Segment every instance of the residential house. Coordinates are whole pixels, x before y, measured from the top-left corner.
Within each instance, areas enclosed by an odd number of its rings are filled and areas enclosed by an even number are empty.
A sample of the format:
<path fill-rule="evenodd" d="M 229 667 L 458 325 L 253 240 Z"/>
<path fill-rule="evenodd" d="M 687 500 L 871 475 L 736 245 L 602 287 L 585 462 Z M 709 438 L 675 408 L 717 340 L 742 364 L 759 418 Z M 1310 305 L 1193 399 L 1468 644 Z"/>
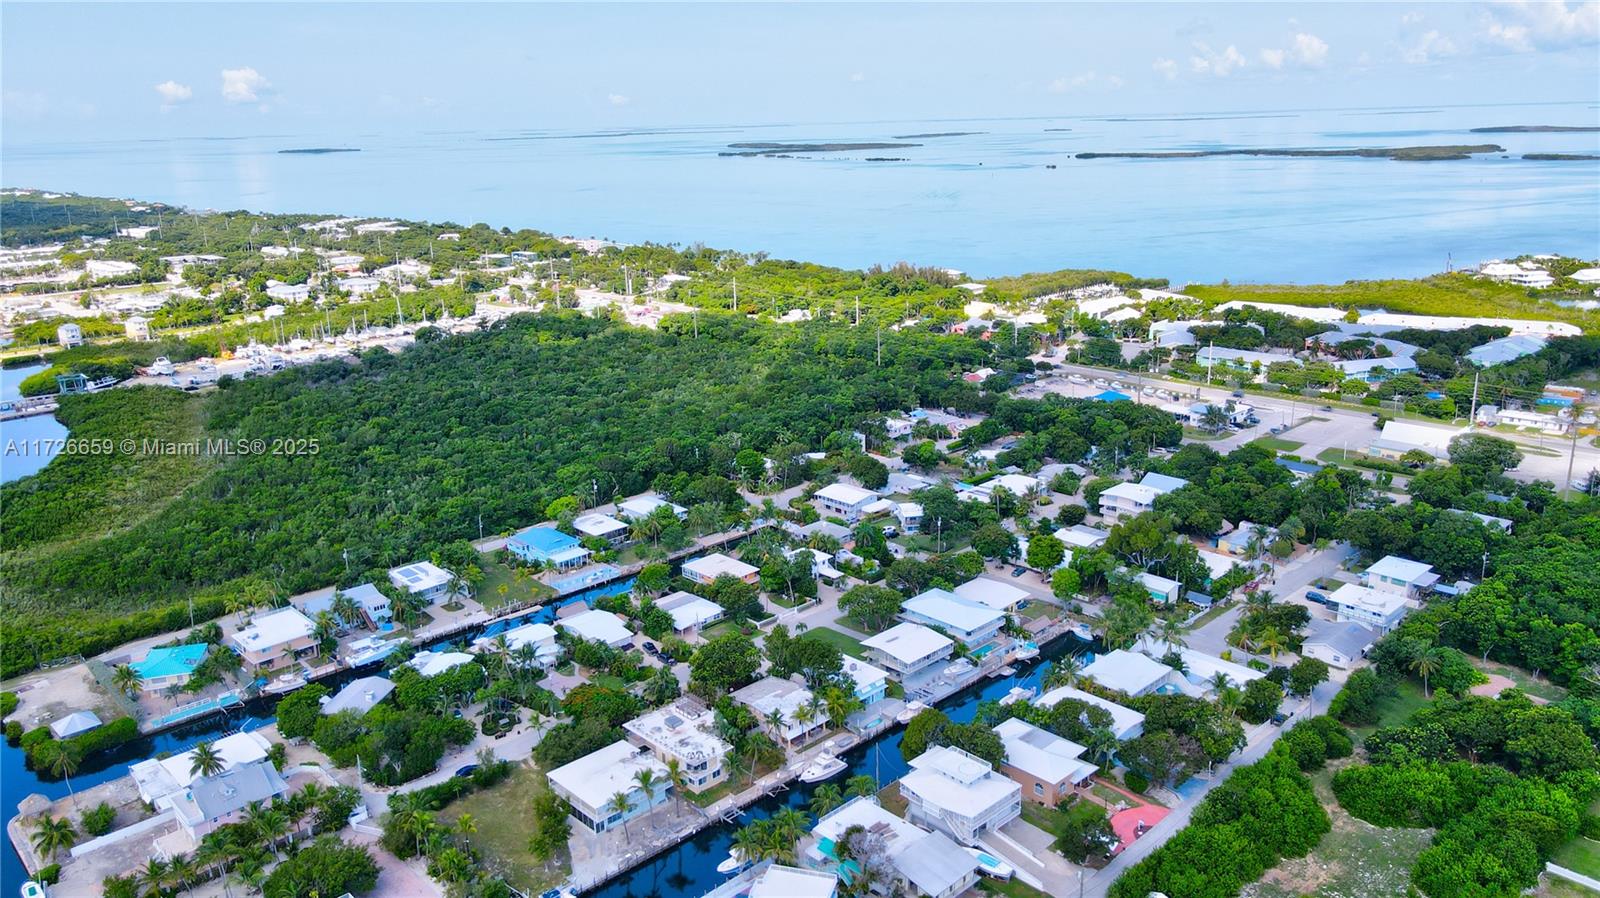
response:
<path fill-rule="evenodd" d="M 68 714 L 51 722 L 49 728 L 52 735 L 57 739 L 67 739 L 100 727 L 103 723 L 94 711 L 80 710 Z"/>
<path fill-rule="evenodd" d="M 1342 585 L 1329 596 L 1328 605 L 1334 610 L 1337 620 L 1350 621 L 1375 628 L 1385 634 L 1395 628 L 1411 608 L 1411 604 L 1404 594 L 1346 583 Z"/>
<path fill-rule="evenodd" d="M 716 734 L 715 713 L 695 699 L 688 698 L 660 707 L 623 724 L 630 740 L 636 744 L 648 749 L 665 765 L 676 759 L 688 792 L 702 792 L 726 780 L 727 774 L 725 760 L 733 748 Z"/>
<path fill-rule="evenodd" d="M 269 281 L 266 287 L 265 294 L 270 298 L 278 302 L 304 302 L 310 298 L 310 286 L 305 284 L 289 284 L 281 282 Z"/>
<path fill-rule="evenodd" d="M 573 522 L 573 528 L 582 536 L 599 538 L 614 546 L 620 546 L 626 541 L 630 532 L 630 524 L 611 516 L 600 513 L 589 513 L 577 517 Z"/>
<path fill-rule="evenodd" d="M 1372 442 L 1368 449 L 1369 454 L 1391 460 L 1397 460 L 1410 451 L 1420 450 L 1436 458 L 1442 459 L 1447 457 L 1449 444 L 1455 437 L 1467 432 L 1471 428 L 1447 429 L 1403 421 L 1389 421 L 1384 424 L 1380 437 Z"/>
<path fill-rule="evenodd" d="M 74 348 L 82 345 L 84 341 L 81 326 L 70 322 L 61 325 L 56 329 L 57 342 L 61 348 Z"/>
<path fill-rule="evenodd" d="M 655 601 L 657 607 L 670 613 L 673 620 L 673 631 L 681 636 L 696 631 L 703 627 L 721 620 L 725 614 L 724 609 L 712 601 L 685 591 L 676 591 Z"/>
<path fill-rule="evenodd" d="M 1411 599 L 1418 599 L 1433 587 L 1439 580 L 1439 575 L 1433 572 L 1431 565 L 1394 555 L 1387 555 L 1370 566 L 1361 576 L 1362 585 L 1375 590 L 1399 594 Z"/>
<path fill-rule="evenodd" d="M 1276 465 L 1290 472 L 1293 476 L 1296 482 L 1300 482 L 1311 479 L 1322 470 L 1321 466 L 1313 464 L 1281 458 L 1275 460 Z"/>
<path fill-rule="evenodd" d="M 1141 713 L 1091 693 L 1068 686 L 1064 686 L 1048 691 L 1034 700 L 1034 704 L 1043 708 L 1052 708 L 1063 700 L 1072 699 L 1100 708 L 1108 712 L 1112 718 L 1111 730 L 1118 740 L 1126 740 L 1136 738 L 1142 734 L 1145 715 Z"/>
<path fill-rule="evenodd" d="M 329 716 L 348 711 L 362 717 L 384 700 L 396 687 L 390 678 L 375 676 L 369 676 L 356 679 L 346 685 L 334 696 L 324 696 L 320 701 L 320 713 Z"/>
<path fill-rule="evenodd" d="M 1175 491 L 1190 483 L 1185 479 L 1155 472 L 1148 472 L 1140 479 L 1140 485 L 1152 488 L 1163 494 Z"/>
<path fill-rule="evenodd" d="M 989 577 L 980 576 L 958 586 L 952 591 L 955 595 L 964 599 L 984 605 L 994 610 L 1008 613 L 1016 611 L 1019 604 L 1030 597 L 1030 593 L 1018 587 Z"/>
<path fill-rule="evenodd" d="M 1180 678 L 1189 685 L 1184 690 L 1187 694 L 1204 696 L 1212 693 L 1219 673 L 1235 688 L 1244 688 L 1249 682 L 1265 677 L 1264 672 L 1212 655 L 1182 646 L 1169 646 L 1156 639 L 1148 637 L 1140 641 L 1139 649 L 1153 658 L 1162 657 L 1173 651 L 1182 661 L 1185 670 L 1179 672 Z"/>
<path fill-rule="evenodd" d="M 1046 486 L 1034 477 L 1015 473 L 1005 473 L 973 486 L 967 491 L 973 497 L 986 501 L 991 500 L 996 489 L 1003 489 L 1017 497 L 1044 490 Z"/>
<path fill-rule="evenodd" d="M 431 604 L 448 601 L 452 594 L 451 583 L 454 578 L 453 573 L 427 561 L 419 562 L 390 569 L 388 575 L 392 585 Z"/>
<path fill-rule="evenodd" d="M 546 776 L 552 791 L 567 801 L 577 822 L 596 834 L 618 827 L 665 801 L 672 789 L 666 766 L 646 749 L 638 747 L 625 740 L 619 741 L 553 770 Z M 641 788 L 635 776 L 642 771 L 649 771 L 655 780 L 649 792 Z M 613 803 L 617 796 L 622 796 L 622 802 Z"/>
<path fill-rule="evenodd" d="M 1217 549 L 1230 555 L 1251 555 L 1253 545 L 1256 550 L 1264 552 L 1266 548 L 1277 536 L 1276 529 L 1268 527 L 1260 527 L 1249 520 L 1242 520 L 1231 530 L 1217 539 Z"/>
<path fill-rule="evenodd" d="M 740 561 L 722 553 L 713 553 L 692 560 L 683 564 L 681 570 L 684 577 L 692 582 L 703 585 L 709 585 L 721 576 L 729 576 L 754 586 L 759 580 L 759 568 Z"/>
<path fill-rule="evenodd" d="M 732 693 L 732 700 L 748 707 L 755 715 L 769 735 L 787 745 L 803 742 L 822 731 L 827 723 L 827 717 L 820 711 L 809 710 L 815 698 L 810 690 L 791 680 L 768 676 Z M 776 711 L 778 722 L 775 726 L 773 716 Z"/>
<path fill-rule="evenodd" d="M 592 553 L 581 545 L 578 538 L 551 527 L 535 526 L 524 529 L 507 539 L 506 549 L 528 563 L 547 566 L 562 570 L 580 567 L 585 564 Z"/>
<path fill-rule="evenodd" d="M 992 728 L 1006 748 L 1006 759 L 998 768 L 1022 787 L 1022 797 L 1052 807 L 1072 795 L 1074 788 L 1087 783 L 1098 770 L 1098 766 L 1080 759 L 1086 748 L 1040 728 L 1019 718 L 1011 717 Z"/>
<path fill-rule="evenodd" d="M 968 600 L 946 590 L 933 588 L 903 602 L 901 618 L 906 621 L 942 629 L 970 648 L 981 645 L 997 636 L 1006 620 L 1006 614 L 981 603 Z"/>
<path fill-rule="evenodd" d="M 1156 692 L 1177 692 L 1182 690 L 1177 684 L 1181 676 L 1177 671 L 1141 653 L 1118 649 L 1100 655 L 1082 669 L 1082 675 L 1103 687 L 1137 697 Z"/>
<path fill-rule="evenodd" d="M 852 680 L 855 697 L 866 707 L 885 698 L 887 693 L 888 679 L 887 672 L 865 661 L 844 655 L 841 673 Z"/>
<path fill-rule="evenodd" d="M 942 831 L 962 844 L 976 845 L 986 833 L 997 829 L 1021 815 L 1021 787 L 1017 782 L 998 772 L 986 761 L 960 749 L 948 746 L 931 746 L 909 762 L 911 770 L 899 780 L 900 792 L 907 802 L 907 820 Z"/>
<path fill-rule="evenodd" d="M 1101 514 L 1108 519 L 1117 520 L 1153 510 L 1154 502 L 1163 493 L 1153 487 L 1131 482 L 1119 482 L 1101 493 L 1099 500 L 1099 509 Z"/>
<path fill-rule="evenodd" d="M 680 521 L 687 517 L 687 508 L 664 499 L 658 496 L 646 494 L 629 499 L 617 505 L 618 516 L 627 521 L 636 521 L 648 517 L 658 509 L 664 507 L 670 508 L 672 512 Z"/>
<path fill-rule="evenodd" d="M 130 316 L 124 320 L 125 336 L 129 341 L 147 341 L 151 339 L 150 323 L 148 319 L 141 316 Z"/>
<path fill-rule="evenodd" d="M 920 533 L 924 512 L 923 507 L 920 503 L 912 502 L 897 502 L 893 512 L 903 531 L 908 534 Z"/>
<path fill-rule="evenodd" d="M 584 640 L 601 642 L 614 648 L 621 648 L 631 645 L 635 636 L 622 619 L 612 612 L 595 609 L 580 612 L 560 620 L 558 624 L 560 628 Z"/>
<path fill-rule="evenodd" d="M 849 522 L 855 522 L 862 517 L 867 506 L 880 498 L 875 492 L 845 483 L 835 483 L 823 487 L 814 494 L 813 499 L 822 509 L 823 513 L 839 517 Z"/>
<path fill-rule="evenodd" d="M 834 557 L 820 550 L 801 546 L 783 551 L 783 556 L 787 559 L 792 559 L 803 553 L 809 553 L 812 558 L 811 566 L 812 576 L 829 584 L 839 584 L 845 577 L 845 573 L 833 565 Z"/>
<path fill-rule="evenodd" d="M 1097 549 L 1104 544 L 1111 534 L 1106 530 L 1079 524 L 1066 528 L 1062 528 L 1055 531 L 1054 536 L 1061 541 L 1069 551 Z"/>
<path fill-rule="evenodd" d="M 521 625 L 494 636 L 481 636 L 472 643 L 475 652 L 498 651 L 503 640 L 508 657 L 514 658 L 524 646 L 533 646 L 534 663 L 545 668 L 552 666 L 559 658 L 561 650 L 557 640 L 557 630 L 549 624 L 536 622 Z"/>
<path fill-rule="evenodd" d="M 1345 379 L 1363 380 L 1369 383 L 1379 383 L 1397 374 L 1416 374 L 1420 369 L 1413 358 L 1401 356 L 1390 357 L 1342 360 L 1333 361 L 1328 364 L 1341 371 Z"/>
<path fill-rule="evenodd" d="M 1182 585 L 1177 581 L 1147 572 L 1140 571 L 1135 577 L 1153 601 L 1165 604 L 1170 604 L 1178 600 L 1182 594 Z"/>
<path fill-rule="evenodd" d="M 250 625 L 229 635 L 228 640 L 241 657 L 246 668 L 259 672 L 276 669 L 301 658 L 316 654 L 318 649 L 314 623 L 296 608 L 286 607 L 254 616 Z"/>
<path fill-rule="evenodd" d="M 884 885 L 900 893 L 932 896 L 936 898 L 954 898 L 972 888 L 978 879 L 976 859 L 942 832 L 931 832 L 887 811 L 871 796 L 858 796 L 821 817 L 802 848 L 801 861 L 809 867 L 821 870 L 843 870 L 850 876 L 860 866 L 861 860 L 840 858 L 839 846 L 848 831 L 859 829 L 880 839 L 894 881 Z"/>
<path fill-rule="evenodd" d="M 117 260 L 89 259 L 84 264 L 85 270 L 92 280 L 125 276 L 139 272 L 139 266 L 135 263 Z"/>
<path fill-rule="evenodd" d="M 193 765 L 194 748 L 162 758 L 155 758 L 137 762 L 130 766 L 129 772 L 141 800 L 160 811 L 170 810 L 172 797 L 181 794 L 199 776 Z M 272 744 L 258 732 L 240 732 L 219 737 L 210 743 L 225 771 L 266 760 Z"/>
<path fill-rule="evenodd" d="M 475 663 L 474 656 L 465 652 L 443 651 L 445 652 L 425 650 L 416 653 L 405 665 L 417 671 L 424 677 L 433 677 L 465 664 Z"/>
<path fill-rule="evenodd" d="M 1316 658 L 1336 668 L 1349 670 L 1365 656 L 1367 651 L 1380 635 L 1376 630 L 1350 620 L 1330 621 L 1313 620 L 1302 644 L 1301 654 L 1305 657 Z"/>
<path fill-rule="evenodd" d="M 1506 363 L 1543 350 L 1548 339 L 1540 335 L 1512 335 L 1499 338 L 1469 349 L 1466 354 L 1467 359 L 1479 368 L 1484 368 Z"/>
<path fill-rule="evenodd" d="M 152 691 L 181 686 L 188 682 L 195 670 L 206 657 L 209 647 L 205 642 L 172 647 L 152 648 L 143 659 L 130 665 L 139 677 L 141 690 Z"/>
<path fill-rule="evenodd" d="M 954 641 L 927 627 L 913 623 L 900 623 L 893 627 L 861 641 L 869 660 L 885 668 L 903 680 L 952 657 Z"/>
<path fill-rule="evenodd" d="M 226 770 L 214 776 L 202 776 L 194 779 L 182 793 L 168 798 L 177 821 L 190 839 L 197 844 L 206 835 L 222 826 L 242 821 L 248 808 L 257 803 L 266 806 L 289 795 L 290 787 L 269 760 L 260 760 Z"/>
<path fill-rule="evenodd" d="M 377 629 L 394 618 L 390 598 L 379 591 L 373 583 L 363 583 L 340 591 L 354 601 L 370 627 Z"/>

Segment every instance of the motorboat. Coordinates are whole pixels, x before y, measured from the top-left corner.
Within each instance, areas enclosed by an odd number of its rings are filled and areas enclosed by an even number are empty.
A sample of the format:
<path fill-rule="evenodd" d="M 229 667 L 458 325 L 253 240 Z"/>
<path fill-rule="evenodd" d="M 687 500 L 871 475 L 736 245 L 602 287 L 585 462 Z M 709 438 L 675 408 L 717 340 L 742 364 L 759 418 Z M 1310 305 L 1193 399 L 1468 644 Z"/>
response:
<path fill-rule="evenodd" d="M 166 357 L 162 356 L 155 359 L 150 366 L 149 370 L 151 374 L 161 376 L 171 375 L 177 373 L 174 364 Z"/>
<path fill-rule="evenodd" d="M 999 678 L 1014 676 L 1017 672 L 1015 668 L 1009 665 L 998 667 L 991 676 Z"/>
<path fill-rule="evenodd" d="M 1012 688 L 1007 694 L 999 700 L 999 704 L 1005 706 L 1017 703 L 1030 701 L 1036 695 L 1036 690 L 1032 688 L 1018 686 Z"/>
<path fill-rule="evenodd" d="M 730 874 L 735 872 L 745 866 L 746 864 L 741 851 L 737 848 L 731 848 L 728 857 L 718 864 L 715 870 L 720 874 Z"/>
<path fill-rule="evenodd" d="M 304 675 L 297 673 L 286 673 L 276 678 L 262 687 L 262 692 L 266 694 L 281 694 L 293 691 L 306 685 L 307 681 Z"/>
<path fill-rule="evenodd" d="M 48 898 L 48 893 L 45 886 L 38 882 L 33 880 L 29 880 L 24 882 L 21 888 L 21 898 Z"/>
<path fill-rule="evenodd" d="M 386 640 L 376 636 L 371 636 L 353 641 L 346 646 L 345 663 L 352 668 L 382 660 L 398 649 L 405 640 L 397 639 Z"/>
<path fill-rule="evenodd" d="M 897 723 L 904 724 L 908 723 L 918 714 L 929 707 L 921 701 L 911 701 L 896 717 Z"/>
<path fill-rule="evenodd" d="M 1015 868 L 1005 861 L 979 848 L 970 847 L 964 849 L 976 860 L 979 872 L 985 875 L 1001 880 L 1009 880 L 1015 872 Z"/>
<path fill-rule="evenodd" d="M 1092 642 L 1094 638 L 1093 634 L 1089 626 L 1086 623 L 1076 622 L 1069 627 L 1069 631 L 1076 637 L 1086 642 Z"/>
<path fill-rule="evenodd" d="M 1037 657 L 1040 653 L 1038 646 L 1034 643 L 1030 641 L 1023 641 L 1013 650 L 1012 661 L 1026 661 Z"/>
<path fill-rule="evenodd" d="M 943 674 L 947 679 L 954 679 L 962 677 L 971 672 L 974 668 L 973 663 L 967 659 L 963 658 L 958 660 L 944 669 Z"/>
<path fill-rule="evenodd" d="M 821 782 L 836 776 L 847 768 L 847 764 L 842 760 L 828 753 L 820 753 L 799 775 L 800 782 L 811 784 Z"/>

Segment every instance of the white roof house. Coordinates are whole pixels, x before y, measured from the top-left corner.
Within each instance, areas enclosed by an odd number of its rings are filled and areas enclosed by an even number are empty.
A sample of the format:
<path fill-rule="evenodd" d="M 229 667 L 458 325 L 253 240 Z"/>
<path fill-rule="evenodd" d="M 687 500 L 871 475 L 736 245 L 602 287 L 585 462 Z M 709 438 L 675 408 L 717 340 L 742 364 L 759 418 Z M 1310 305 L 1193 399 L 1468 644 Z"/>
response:
<path fill-rule="evenodd" d="M 1111 731 L 1120 740 L 1131 739 L 1141 735 L 1145 718 L 1144 714 L 1093 694 L 1071 687 L 1060 687 L 1040 695 L 1034 702 L 1038 707 L 1051 708 L 1063 700 L 1072 699 L 1101 708 L 1109 713 L 1112 719 Z"/>
<path fill-rule="evenodd" d="M 267 613 L 256 615 L 249 626 L 230 635 L 229 639 L 240 652 L 247 655 L 273 655 L 275 650 L 299 640 L 311 639 L 315 629 L 313 622 L 295 607 L 285 607 Z"/>
<path fill-rule="evenodd" d="M 1012 717 L 992 728 L 1001 739 L 1006 749 L 1006 759 L 1001 769 L 1013 768 L 1036 780 L 1057 786 L 1055 795 L 1046 795 L 1047 790 L 1034 789 L 1035 798 L 1055 798 L 1066 793 L 1070 786 L 1086 781 L 1099 771 L 1097 765 L 1082 760 L 1081 756 L 1087 749 L 1083 746 L 1049 732 L 1021 719 Z"/>
<path fill-rule="evenodd" d="M 1021 474 L 1008 473 L 999 475 L 973 487 L 972 492 L 986 499 L 992 496 L 995 489 L 1002 488 L 1015 496 L 1022 496 L 1036 490 L 1043 489 L 1043 484 L 1036 478 Z"/>
<path fill-rule="evenodd" d="M 866 512 L 867 507 L 881 498 L 875 492 L 845 483 L 833 483 L 818 490 L 812 498 L 826 511 L 839 516 L 848 521 L 854 521 Z"/>
<path fill-rule="evenodd" d="M 514 653 L 526 645 L 534 646 L 535 660 L 542 666 L 547 666 L 552 663 L 559 657 L 560 649 L 557 643 L 557 630 L 548 624 L 535 622 L 522 625 L 493 636 L 483 636 L 473 641 L 473 649 L 478 652 L 497 651 L 503 636 L 507 652 Z"/>
<path fill-rule="evenodd" d="M 655 601 L 655 606 L 672 614 L 674 631 L 681 633 L 722 619 L 725 613 L 723 608 L 710 600 L 685 591 L 676 591 Z"/>
<path fill-rule="evenodd" d="M 670 507 L 675 515 L 681 519 L 687 514 L 687 508 L 668 501 L 656 495 L 644 495 L 629 499 L 617 505 L 619 517 L 629 520 L 637 520 L 649 516 L 657 509 L 663 507 Z"/>
<path fill-rule="evenodd" d="M 1264 678 L 1264 672 L 1186 647 L 1177 647 L 1177 654 L 1183 660 L 1186 671 L 1182 674 L 1192 685 L 1208 691 L 1217 674 L 1225 676 L 1233 686 L 1241 688 L 1254 680 Z M 1143 642 L 1143 649 L 1152 655 L 1164 654 L 1169 648 L 1156 640 L 1148 639 Z"/>
<path fill-rule="evenodd" d="M 711 583 L 721 576 L 730 576 L 746 582 L 754 582 L 759 576 L 759 568 L 738 560 L 722 553 L 713 553 L 685 562 L 682 566 L 683 576 L 696 583 L 705 584 Z"/>
<path fill-rule="evenodd" d="M 866 661 L 843 656 L 841 673 L 853 680 L 855 697 L 867 704 L 882 698 L 887 690 L 888 673 Z"/>
<path fill-rule="evenodd" d="M 715 713 L 701 705 L 680 701 L 656 708 L 622 725 L 633 741 L 650 749 L 662 762 L 677 759 L 690 791 L 698 792 L 726 779 L 723 761 L 733 748 L 715 733 Z"/>
<path fill-rule="evenodd" d="M 415 654 L 406 664 L 425 677 L 436 676 L 462 665 L 475 662 L 473 655 L 462 652 L 446 652 L 422 651 Z"/>
<path fill-rule="evenodd" d="M 935 588 L 927 590 L 903 603 L 902 618 L 910 622 L 939 627 L 969 646 L 980 644 L 994 637 L 1005 623 L 1006 614 L 987 605 L 965 599 L 949 591 Z"/>
<path fill-rule="evenodd" d="M 1408 451 L 1419 449 L 1439 458 L 1447 457 L 1449 444 L 1456 436 L 1468 432 L 1470 428 L 1447 429 L 1401 421 L 1389 421 L 1384 424 L 1380 437 L 1372 442 L 1369 450 L 1371 454 L 1389 458 L 1397 458 Z"/>
<path fill-rule="evenodd" d="M 1020 588 L 989 577 L 980 576 L 954 588 L 953 593 L 966 600 L 979 603 L 999 611 L 1009 611 L 1015 608 L 1018 603 L 1030 597 L 1030 593 Z"/>
<path fill-rule="evenodd" d="M 932 746 L 910 761 L 911 770 L 900 779 L 901 794 L 907 799 L 907 818 L 913 822 L 943 831 L 959 842 L 974 846 L 983 835 L 1021 815 L 1021 789 L 1018 783 L 995 770 L 988 762 L 960 749 L 948 746 Z"/>
<path fill-rule="evenodd" d="M 767 718 L 775 711 L 782 716 L 782 723 L 770 735 L 792 744 L 827 724 L 826 717 L 819 716 L 807 723 L 797 719 L 799 710 L 813 701 L 813 692 L 791 680 L 768 676 L 731 693 L 732 700 L 749 708 L 765 728 L 774 729 Z"/>
<path fill-rule="evenodd" d="M 551 788 L 572 806 L 573 816 L 594 832 L 601 832 L 618 825 L 664 800 L 671 784 L 666 766 L 647 750 L 639 748 L 623 739 L 606 747 L 553 770 L 547 776 Z M 649 797 L 639 787 L 634 776 L 641 770 L 649 770 L 658 780 Z M 626 795 L 629 805 L 626 811 L 614 811 L 609 805 L 616 794 Z"/>
<path fill-rule="evenodd" d="M 162 799 L 180 792 L 199 776 L 192 771 L 194 749 L 162 759 L 151 759 L 132 764 L 129 771 L 143 801 L 154 806 Z M 255 732 L 229 734 L 213 741 L 210 746 L 218 754 L 225 770 L 266 759 L 271 746 L 266 738 Z"/>
<path fill-rule="evenodd" d="M 1170 603 L 1177 600 L 1182 590 L 1181 582 L 1150 573 L 1141 571 L 1136 574 L 1136 578 L 1153 600 L 1164 603 Z"/>
<path fill-rule="evenodd" d="M 1152 510 L 1155 500 L 1164 493 L 1155 487 L 1129 482 L 1120 482 L 1102 492 L 1099 499 L 1099 508 L 1102 515 L 1111 518 L 1135 515 Z"/>
<path fill-rule="evenodd" d="M 448 592 L 449 584 L 454 575 L 450 572 L 428 561 L 421 561 L 393 568 L 388 571 L 388 576 L 392 585 L 409 593 L 426 596 L 431 600 L 442 598 Z"/>
<path fill-rule="evenodd" d="M 1312 621 L 1302 645 L 1302 654 L 1307 657 L 1318 658 L 1333 667 L 1348 669 L 1361 659 L 1380 635 L 1377 631 L 1352 621 Z"/>
<path fill-rule="evenodd" d="M 80 710 L 71 713 L 52 722 L 49 726 L 52 735 L 59 739 L 65 739 L 94 729 L 102 725 L 100 718 L 93 711 Z"/>
<path fill-rule="evenodd" d="M 559 620 L 559 627 L 585 640 L 597 641 L 616 648 L 631 644 L 635 635 L 618 616 L 608 611 L 593 609 Z"/>
<path fill-rule="evenodd" d="M 914 673 L 952 656 L 954 641 L 928 627 L 913 623 L 902 623 L 862 641 L 863 647 L 867 649 L 869 658 L 902 677 Z"/>
<path fill-rule="evenodd" d="M 1058 529 L 1054 534 L 1069 550 L 1099 548 L 1109 537 L 1109 531 L 1079 524 L 1071 527 Z"/>
<path fill-rule="evenodd" d="M 1414 598 L 1424 590 L 1430 588 L 1439 580 L 1439 576 L 1432 571 L 1432 565 L 1394 555 L 1387 555 L 1370 566 L 1362 575 L 1362 583 L 1369 588 L 1384 591 L 1394 592 Z"/>
<path fill-rule="evenodd" d="M 347 711 L 351 711 L 359 715 L 364 715 L 393 692 L 395 686 L 392 680 L 385 677 L 369 676 L 351 681 L 334 696 L 321 699 L 320 714 L 331 715 Z"/>
<path fill-rule="evenodd" d="M 1093 680 L 1101 686 L 1137 697 L 1157 691 L 1164 686 L 1174 685 L 1174 678 L 1178 676 L 1175 670 L 1143 654 L 1117 649 L 1098 656 L 1082 670 L 1082 675 Z"/>
<path fill-rule="evenodd" d="M 838 879 L 834 874 L 776 864 L 765 869 L 751 884 L 747 893 L 748 898 L 833 898 L 837 891 Z"/>
<path fill-rule="evenodd" d="M 1405 594 L 1374 589 L 1349 583 L 1342 585 L 1329 596 L 1329 605 L 1334 609 L 1337 619 L 1349 621 L 1376 628 L 1384 634 L 1398 625 L 1410 608 L 1410 601 Z"/>
<path fill-rule="evenodd" d="M 573 527 L 580 535 L 597 537 L 612 542 L 622 541 L 630 531 L 630 524 L 609 515 L 598 513 L 590 513 L 577 517 L 573 522 Z"/>
<path fill-rule="evenodd" d="M 963 893 L 975 883 L 977 876 L 975 859 L 941 832 L 931 832 L 883 809 L 874 797 L 857 796 L 819 819 L 804 849 L 805 860 L 810 866 L 826 868 L 837 864 L 836 850 L 824 850 L 824 843 L 836 846 L 848 830 L 859 828 L 880 838 L 897 877 L 910 885 L 910 893 L 947 898 Z"/>
<path fill-rule="evenodd" d="M 1511 335 L 1493 340 L 1468 350 L 1466 354 L 1468 360 L 1480 367 L 1489 367 L 1506 363 L 1542 350 L 1547 345 L 1547 339 L 1540 335 Z"/>

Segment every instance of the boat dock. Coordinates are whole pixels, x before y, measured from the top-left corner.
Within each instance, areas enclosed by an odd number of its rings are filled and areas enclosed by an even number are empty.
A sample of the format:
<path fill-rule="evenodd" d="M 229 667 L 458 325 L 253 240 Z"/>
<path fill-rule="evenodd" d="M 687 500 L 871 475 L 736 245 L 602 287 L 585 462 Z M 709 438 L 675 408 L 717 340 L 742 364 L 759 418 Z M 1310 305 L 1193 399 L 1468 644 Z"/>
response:
<path fill-rule="evenodd" d="M 0 421 L 6 421 L 20 419 L 34 416 L 51 414 L 59 409 L 59 405 L 54 395 L 6 401 L 0 404 Z"/>

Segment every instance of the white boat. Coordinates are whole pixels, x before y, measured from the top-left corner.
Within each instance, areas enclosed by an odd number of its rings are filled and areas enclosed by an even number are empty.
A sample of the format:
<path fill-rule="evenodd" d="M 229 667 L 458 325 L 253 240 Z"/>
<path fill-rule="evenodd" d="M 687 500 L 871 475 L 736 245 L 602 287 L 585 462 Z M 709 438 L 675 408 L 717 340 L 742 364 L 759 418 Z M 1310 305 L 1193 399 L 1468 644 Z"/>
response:
<path fill-rule="evenodd" d="M 922 711 L 927 709 L 927 705 L 920 701 L 911 701 L 896 717 L 897 723 L 904 724 L 908 723 L 918 714 Z"/>
<path fill-rule="evenodd" d="M 730 850 L 728 857 L 717 865 L 716 869 L 719 874 L 731 874 L 746 865 L 742 855 L 738 848 L 734 848 Z"/>
<path fill-rule="evenodd" d="M 352 642 L 346 647 L 345 662 L 349 667 L 356 667 L 381 660 L 394 652 L 405 641 L 401 639 L 384 640 L 376 636 L 369 636 Z"/>
<path fill-rule="evenodd" d="M 1019 644 L 1013 651 L 1012 660 L 1017 662 L 1030 660 L 1038 656 L 1040 652 L 1036 644 L 1030 641 L 1026 641 Z"/>
<path fill-rule="evenodd" d="M 276 678 L 262 688 L 262 692 L 268 694 L 280 694 L 296 690 L 306 685 L 308 680 L 300 673 L 286 673 Z"/>
<path fill-rule="evenodd" d="M 974 669 L 974 665 L 970 660 L 963 658 L 948 666 L 944 669 L 943 674 L 947 679 L 954 679 L 962 677 L 969 673 Z"/>
<path fill-rule="evenodd" d="M 1084 641 L 1088 642 L 1092 642 L 1094 637 L 1092 632 L 1087 624 L 1079 622 L 1075 622 L 1069 627 L 1069 631 L 1075 636 Z"/>
<path fill-rule="evenodd" d="M 171 375 L 175 373 L 175 367 L 171 361 L 166 357 L 157 357 L 151 365 L 149 370 L 151 374 L 160 376 Z"/>
<path fill-rule="evenodd" d="M 999 702 L 1002 706 L 1014 704 L 1020 701 L 1025 702 L 1030 700 L 1036 695 L 1036 690 L 1032 688 L 1018 686 L 1011 689 L 1006 696 L 1002 697 Z"/>
<path fill-rule="evenodd" d="M 800 782 L 809 784 L 821 782 L 836 776 L 847 768 L 847 764 L 842 760 L 825 752 L 816 757 L 799 775 Z"/>
<path fill-rule="evenodd" d="M 979 872 L 991 877 L 1002 880 L 1009 880 L 1015 871 L 1013 866 L 1005 861 L 979 848 L 967 847 L 965 849 L 977 861 Z"/>
<path fill-rule="evenodd" d="M 21 898 L 48 898 L 48 892 L 45 886 L 38 882 L 33 880 L 29 880 L 24 882 L 21 888 Z"/>

